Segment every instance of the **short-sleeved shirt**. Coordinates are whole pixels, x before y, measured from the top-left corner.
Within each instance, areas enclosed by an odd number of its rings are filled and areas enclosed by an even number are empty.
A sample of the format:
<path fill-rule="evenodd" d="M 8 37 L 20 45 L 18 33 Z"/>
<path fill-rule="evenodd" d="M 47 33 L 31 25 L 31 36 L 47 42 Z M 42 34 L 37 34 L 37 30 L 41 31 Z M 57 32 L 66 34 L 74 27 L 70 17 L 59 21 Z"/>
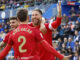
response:
<path fill-rule="evenodd" d="M 38 29 L 34 28 L 32 28 L 26 24 L 22 24 L 20 25 L 19 25 L 17 29 L 14 30 L 10 38 L 8 43 L 9 45 L 13 45 L 14 52 L 15 58 L 21 59 L 22 60 L 27 59 L 36 60 L 40 60 L 39 53 L 38 45 L 41 41 L 45 40 L 44 39 L 41 33 Z"/>

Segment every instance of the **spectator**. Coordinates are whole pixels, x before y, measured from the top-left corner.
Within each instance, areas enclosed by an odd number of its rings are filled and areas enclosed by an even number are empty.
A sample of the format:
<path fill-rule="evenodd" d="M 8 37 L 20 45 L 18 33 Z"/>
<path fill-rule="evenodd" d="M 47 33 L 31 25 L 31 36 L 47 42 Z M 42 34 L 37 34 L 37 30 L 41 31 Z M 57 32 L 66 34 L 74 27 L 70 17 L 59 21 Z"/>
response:
<path fill-rule="evenodd" d="M 10 29 L 10 25 L 9 24 L 11 23 L 7 22 L 4 26 L 4 30 L 5 29 L 9 30 Z"/>
<path fill-rule="evenodd" d="M 76 14 L 76 12 L 73 6 L 69 12 L 70 15 L 72 15 L 72 13 Z"/>
<path fill-rule="evenodd" d="M 70 21 L 71 21 L 75 22 L 77 19 L 77 15 L 76 17 L 75 13 L 72 13 Z"/>
<path fill-rule="evenodd" d="M 71 28 L 72 29 L 70 30 L 74 32 L 75 23 L 73 22 L 70 23 Z"/>
<path fill-rule="evenodd" d="M 66 37 L 70 36 L 68 35 L 73 35 L 73 31 L 71 30 L 71 26 L 72 25 L 68 24 L 64 26 L 64 32 Z"/>
<path fill-rule="evenodd" d="M 63 43 L 61 38 L 58 38 L 58 50 L 60 50 L 61 52 L 62 44 Z"/>
<path fill-rule="evenodd" d="M 75 41 L 74 52 L 77 52 L 75 51 L 79 52 L 79 41 Z"/>
<path fill-rule="evenodd" d="M 74 29 L 80 31 L 80 23 L 77 21 L 76 21 Z"/>
<path fill-rule="evenodd" d="M 64 43 L 62 45 L 61 52 L 63 55 L 67 55 L 67 49 Z"/>
<path fill-rule="evenodd" d="M 63 44 L 64 43 L 66 47 L 67 45 L 68 40 L 67 37 L 64 37 L 63 41 L 64 40 Z"/>
<path fill-rule="evenodd" d="M 64 25 L 61 25 L 61 28 L 59 32 L 60 37 L 63 38 L 64 36 Z"/>
<path fill-rule="evenodd" d="M 73 49 L 71 50 L 74 51 L 74 47 L 75 43 L 72 41 L 72 37 L 70 37 L 68 38 L 67 49 L 69 48 Z"/>
<path fill-rule="evenodd" d="M 73 60 L 79 60 L 79 56 L 78 52 L 75 52 L 74 55 Z"/>
<path fill-rule="evenodd" d="M 69 20 L 68 18 L 69 17 L 65 15 L 67 14 L 63 14 L 62 20 L 62 24 L 67 24 Z"/>
<path fill-rule="evenodd" d="M 79 18 L 78 16 L 77 20 L 80 24 L 80 14 L 79 12 Z"/>
<path fill-rule="evenodd" d="M 74 42 L 79 41 L 80 36 L 79 35 L 78 30 L 75 30 L 74 35 L 74 39 L 73 37 Z"/>
<path fill-rule="evenodd" d="M 59 37 L 59 33 L 55 28 L 54 31 L 52 33 L 52 40 L 57 40 Z"/>

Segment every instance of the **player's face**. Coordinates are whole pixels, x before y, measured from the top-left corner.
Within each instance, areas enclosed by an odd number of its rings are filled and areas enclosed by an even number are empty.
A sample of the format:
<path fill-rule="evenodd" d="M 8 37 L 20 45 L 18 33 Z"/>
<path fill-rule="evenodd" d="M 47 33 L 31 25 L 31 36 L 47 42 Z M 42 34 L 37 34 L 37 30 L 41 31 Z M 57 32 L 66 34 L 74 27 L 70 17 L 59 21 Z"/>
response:
<path fill-rule="evenodd" d="M 16 20 L 10 20 L 10 24 L 11 28 L 17 28 L 18 25 L 18 21 Z"/>
<path fill-rule="evenodd" d="M 33 11 L 32 14 L 32 23 L 35 25 L 40 25 L 42 16 L 38 11 Z"/>

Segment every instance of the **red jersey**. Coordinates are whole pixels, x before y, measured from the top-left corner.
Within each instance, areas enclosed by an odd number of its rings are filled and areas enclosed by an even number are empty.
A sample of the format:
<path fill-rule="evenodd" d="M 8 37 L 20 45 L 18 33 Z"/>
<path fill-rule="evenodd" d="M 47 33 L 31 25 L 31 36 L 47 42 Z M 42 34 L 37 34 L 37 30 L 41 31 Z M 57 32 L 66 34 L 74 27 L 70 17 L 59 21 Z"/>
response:
<path fill-rule="evenodd" d="M 52 29 L 53 29 L 57 28 L 60 24 L 61 22 L 61 18 L 59 18 L 57 17 L 56 21 L 51 23 L 45 23 L 45 26 L 47 30 L 47 33 L 43 34 L 42 32 L 42 34 L 46 41 L 52 46 Z M 55 56 L 48 52 L 40 45 L 40 60 L 55 60 Z M 30 23 L 29 26 L 34 27 L 32 23 Z M 37 27 L 38 31 L 40 27 Z"/>
<path fill-rule="evenodd" d="M 9 31 L 11 32 L 8 32 L 3 40 L 4 43 L 8 43 L 9 38 L 13 31 Z"/>
<path fill-rule="evenodd" d="M 29 60 L 40 60 L 39 54 L 38 49 L 39 51 L 38 47 L 38 43 L 44 40 L 39 30 L 31 28 L 31 27 L 25 24 L 20 24 L 22 25 L 19 25 L 17 29 L 14 30 L 12 34 L 8 43 L 9 45 L 13 45 L 14 52 L 15 56 L 15 58 L 17 58 L 21 60 L 26 60 L 24 59 Z"/>

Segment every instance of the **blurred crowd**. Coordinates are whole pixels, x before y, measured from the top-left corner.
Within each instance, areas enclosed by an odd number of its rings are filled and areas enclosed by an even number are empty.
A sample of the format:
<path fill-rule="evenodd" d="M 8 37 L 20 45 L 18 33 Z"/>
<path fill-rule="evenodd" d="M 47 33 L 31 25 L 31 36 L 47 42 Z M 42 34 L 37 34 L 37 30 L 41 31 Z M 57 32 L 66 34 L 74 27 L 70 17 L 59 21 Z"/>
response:
<path fill-rule="evenodd" d="M 24 1 L 20 0 L 1 0 L 0 3 L 0 10 L 10 9 L 13 8 L 17 8 L 24 4 L 25 0 Z M 28 2 L 27 0 L 26 2 Z"/>
<path fill-rule="evenodd" d="M 13 8 L 17 8 L 23 5 L 24 5 L 27 6 L 25 5 L 32 6 L 43 4 L 52 3 L 57 3 L 59 1 L 57 0 L 0 0 L 0 10 L 10 9 Z M 65 4 L 67 2 L 79 2 L 80 4 L 80 0 L 61 0 L 63 4 L 64 3 Z"/>
<path fill-rule="evenodd" d="M 80 0 L 62 0 L 63 4 L 65 2 L 80 2 Z"/>
<path fill-rule="evenodd" d="M 1 23 L 0 24 L 0 43 L 2 41 L 6 34 L 7 33 L 8 33 L 10 28 L 9 23 L 10 22 L 4 23 L 5 22 Z"/>
<path fill-rule="evenodd" d="M 9 9 L 13 9 L 18 8 L 24 5 L 24 7 L 27 6 L 27 7 L 32 6 L 43 4 L 52 3 L 57 3 L 59 1 L 57 0 L 0 0 L 0 12 L 2 10 Z"/>

